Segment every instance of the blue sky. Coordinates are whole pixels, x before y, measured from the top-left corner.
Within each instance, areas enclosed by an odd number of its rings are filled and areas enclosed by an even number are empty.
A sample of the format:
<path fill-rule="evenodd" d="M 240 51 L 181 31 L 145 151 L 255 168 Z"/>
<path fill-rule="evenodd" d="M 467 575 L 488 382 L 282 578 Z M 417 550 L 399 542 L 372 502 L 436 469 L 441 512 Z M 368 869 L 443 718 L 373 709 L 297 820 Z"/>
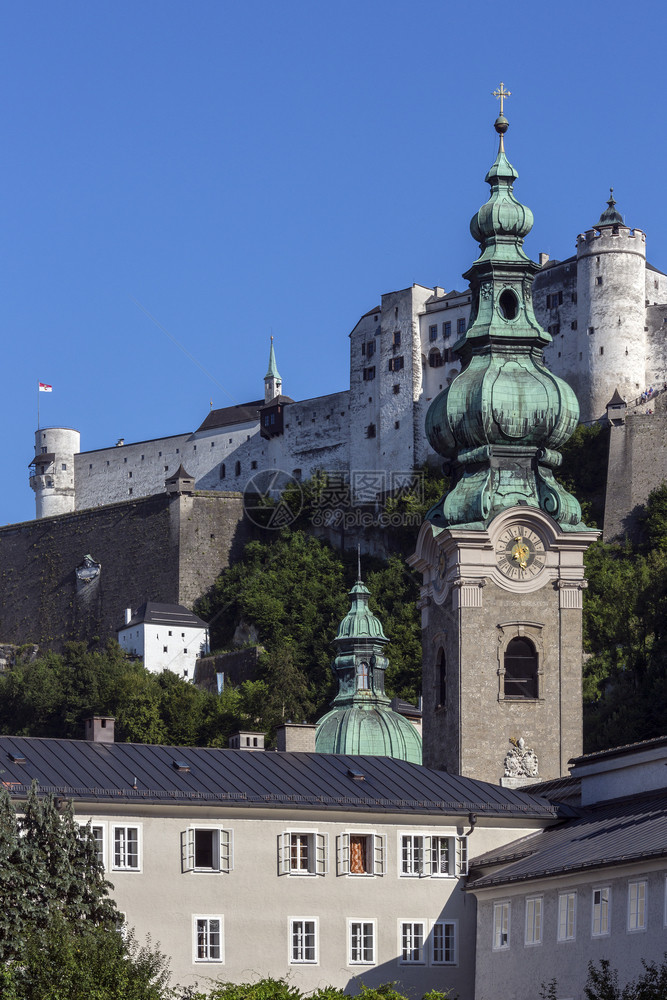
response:
<path fill-rule="evenodd" d="M 195 429 L 210 407 L 261 397 L 272 330 L 285 391 L 295 399 L 324 394 L 348 386 L 348 332 L 384 292 L 418 283 L 458 288 L 476 250 L 468 229 L 470 217 L 487 197 L 484 175 L 494 157 L 497 104 L 491 94 L 502 79 L 509 89 L 507 153 L 520 175 L 514 193 L 534 211 L 536 223 L 525 247 L 534 259 L 541 250 L 561 258 L 573 254 L 575 237 L 599 217 L 611 183 L 628 224 L 647 230 L 649 260 L 667 272 L 667 206 L 663 180 L 667 135 L 663 122 L 665 9 L 659 2 L 467 3 L 414 1 L 180 0 L 36 0 L 0 3 L 0 154 L 0 312 L 4 350 L 1 404 L 5 446 L 0 524 L 31 519 L 35 508 L 27 477 L 36 424 L 38 380 L 54 384 L 54 392 L 40 395 L 42 424 L 79 428 L 84 450 Z M 201 363 L 193 364 L 146 312 Z"/>

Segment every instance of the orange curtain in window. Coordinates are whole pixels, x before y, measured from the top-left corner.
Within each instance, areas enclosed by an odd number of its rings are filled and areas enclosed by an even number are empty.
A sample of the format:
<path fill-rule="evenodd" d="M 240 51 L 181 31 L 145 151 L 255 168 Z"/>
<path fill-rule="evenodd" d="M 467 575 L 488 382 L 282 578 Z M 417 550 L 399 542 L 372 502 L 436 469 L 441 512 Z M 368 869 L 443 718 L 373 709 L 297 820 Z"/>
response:
<path fill-rule="evenodd" d="M 366 857 L 366 838 L 362 836 L 351 836 L 350 841 L 350 872 L 353 874 L 363 874 L 367 872 Z"/>

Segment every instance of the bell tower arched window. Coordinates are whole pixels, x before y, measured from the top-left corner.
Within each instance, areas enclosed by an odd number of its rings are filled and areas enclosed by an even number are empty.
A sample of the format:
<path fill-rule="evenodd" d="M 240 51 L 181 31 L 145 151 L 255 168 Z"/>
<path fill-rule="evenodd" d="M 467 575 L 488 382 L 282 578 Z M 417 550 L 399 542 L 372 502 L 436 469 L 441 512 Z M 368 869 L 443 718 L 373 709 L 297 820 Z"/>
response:
<path fill-rule="evenodd" d="M 509 699 L 536 699 L 538 695 L 538 655 L 535 647 L 531 641 L 524 637 L 515 637 L 508 643 L 504 655 L 504 698 Z"/>

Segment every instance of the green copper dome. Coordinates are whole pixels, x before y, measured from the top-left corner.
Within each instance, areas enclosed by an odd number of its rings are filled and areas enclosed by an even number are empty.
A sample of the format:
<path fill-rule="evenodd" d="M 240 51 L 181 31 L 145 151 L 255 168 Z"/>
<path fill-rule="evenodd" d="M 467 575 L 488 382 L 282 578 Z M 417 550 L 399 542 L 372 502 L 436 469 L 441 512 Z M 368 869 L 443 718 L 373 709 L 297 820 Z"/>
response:
<path fill-rule="evenodd" d="M 334 643 L 337 653 L 333 665 L 338 681 L 338 692 L 334 698 L 332 710 L 318 721 L 316 733 L 316 752 L 381 755 L 421 763 L 421 736 L 408 720 L 391 709 L 389 697 L 385 693 L 385 672 L 389 662 L 383 651 L 389 641 L 385 635 L 381 623 L 368 606 L 369 590 L 359 579 L 350 590 L 351 608 L 341 622 Z"/>
<path fill-rule="evenodd" d="M 578 400 L 569 385 L 549 371 L 544 364 L 543 350 L 553 339 L 538 323 L 532 306 L 532 281 L 539 268 L 523 251 L 523 239 L 532 227 L 533 215 L 513 194 L 513 184 L 518 175 L 505 156 L 503 137 L 509 125 L 503 114 L 494 123 L 500 138 L 498 154 L 486 177 L 492 195 L 472 219 L 471 232 L 480 245 L 480 254 L 464 277 L 470 281 L 472 303 L 468 329 L 454 346 L 463 366 L 459 376 L 433 401 L 426 415 L 426 431 L 430 444 L 445 460 L 453 480 L 453 489 L 430 510 L 426 517 L 439 527 L 485 527 L 501 510 L 521 504 L 542 508 L 566 530 L 583 529 L 580 505 L 555 479 L 552 471 L 562 462 L 558 449 L 571 436 L 579 420 Z"/>
<path fill-rule="evenodd" d="M 594 228 L 599 229 L 608 226 L 612 226 L 625 225 L 623 218 L 619 212 L 615 209 L 616 203 L 613 197 L 613 186 L 610 189 L 610 197 L 607 203 L 608 207 L 601 215 Z"/>

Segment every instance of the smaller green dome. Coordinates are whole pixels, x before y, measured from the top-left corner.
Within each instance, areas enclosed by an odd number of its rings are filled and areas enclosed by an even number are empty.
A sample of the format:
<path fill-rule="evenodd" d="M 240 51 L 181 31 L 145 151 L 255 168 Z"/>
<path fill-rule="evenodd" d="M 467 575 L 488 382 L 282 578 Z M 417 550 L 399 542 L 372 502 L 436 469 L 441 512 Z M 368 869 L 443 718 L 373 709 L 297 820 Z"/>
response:
<path fill-rule="evenodd" d="M 610 197 L 607 203 L 608 207 L 601 215 L 594 228 L 598 229 L 608 226 L 612 226 L 625 225 L 623 218 L 619 212 L 615 209 L 616 203 L 613 197 L 613 187 L 610 187 Z"/>
<path fill-rule="evenodd" d="M 368 606 L 370 592 L 361 581 L 357 581 L 349 593 L 352 602 L 350 610 L 340 623 L 336 639 L 372 638 L 387 642 L 382 625 L 378 618 L 373 614 Z"/>
<path fill-rule="evenodd" d="M 401 715 L 385 708 L 364 708 L 353 706 L 346 709 L 333 709 L 319 721 L 316 734 L 316 752 L 387 756 L 415 763 L 422 764 L 422 748 L 421 737 L 413 725 Z"/>

